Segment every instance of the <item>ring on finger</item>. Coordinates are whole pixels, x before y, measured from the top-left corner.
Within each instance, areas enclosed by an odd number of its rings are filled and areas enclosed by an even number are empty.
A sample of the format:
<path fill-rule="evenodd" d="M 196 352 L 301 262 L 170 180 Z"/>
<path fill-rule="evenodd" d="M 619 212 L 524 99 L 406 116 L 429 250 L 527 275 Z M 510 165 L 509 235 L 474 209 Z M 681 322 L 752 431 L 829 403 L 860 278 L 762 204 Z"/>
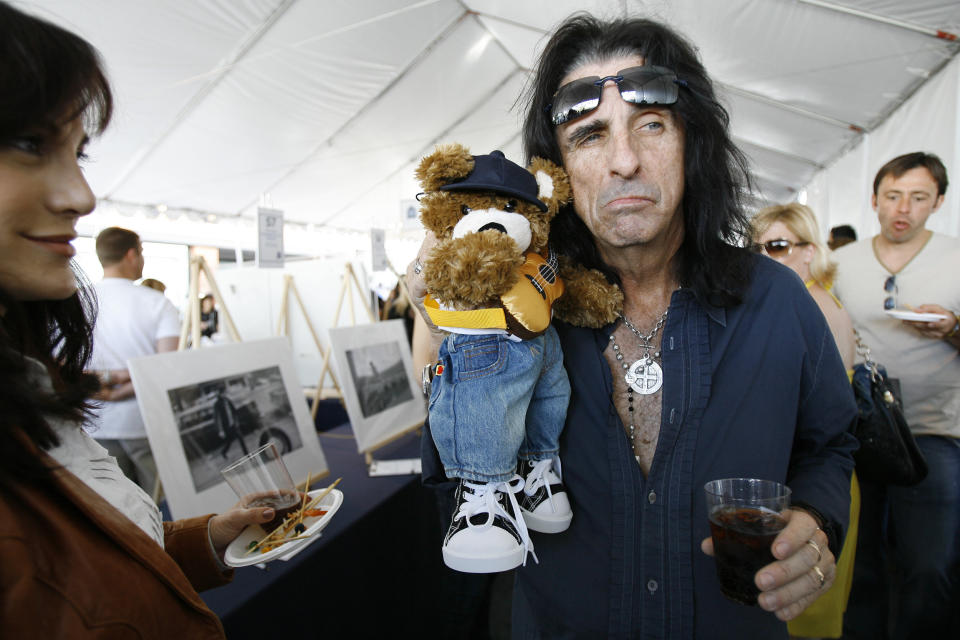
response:
<path fill-rule="evenodd" d="M 825 575 L 821 569 L 817 566 L 813 566 L 812 570 L 816 575 L 819 580 L 819 584 L 818 588 L 823 588 L 825 581 Z"/>
<path fill-rule="evenodd" d="M 811 546 L 815 550 L 817 554 L 817 563 L 821 562 L 822 556 L 822 552 L 820 546 L 815 542 L 811 539 L 806 540 L 806 544 Z"/>

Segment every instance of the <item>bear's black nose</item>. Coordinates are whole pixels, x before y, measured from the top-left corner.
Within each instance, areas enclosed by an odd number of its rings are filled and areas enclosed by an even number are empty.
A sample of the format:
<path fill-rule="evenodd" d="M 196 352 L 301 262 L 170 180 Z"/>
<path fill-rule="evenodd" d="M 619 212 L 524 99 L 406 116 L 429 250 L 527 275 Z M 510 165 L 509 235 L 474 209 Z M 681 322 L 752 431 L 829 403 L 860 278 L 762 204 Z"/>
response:
<path fill-rule="evenodd" d="M 504 226 L 498 223 L 491 222 L 481 227 L 478 231 L 479 232 L 487 230 L 494 230 L 498 231 L 502 233 L 506 233 L 506 230 Z"/>

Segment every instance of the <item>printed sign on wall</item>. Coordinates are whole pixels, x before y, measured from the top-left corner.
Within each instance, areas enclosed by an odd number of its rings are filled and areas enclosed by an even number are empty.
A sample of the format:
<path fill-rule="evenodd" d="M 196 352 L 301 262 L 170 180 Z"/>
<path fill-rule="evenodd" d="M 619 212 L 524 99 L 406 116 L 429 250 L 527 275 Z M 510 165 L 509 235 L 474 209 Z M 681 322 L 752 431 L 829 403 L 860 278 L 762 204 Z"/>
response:
<path fill-rule="evenodd" d="M 258 267 L 275 268 L 282 268 L 284 264 L 283 235 L 283 212 L 279 210 L 260 207 L 258 211 L 258 242 L 257 263 Z"/>

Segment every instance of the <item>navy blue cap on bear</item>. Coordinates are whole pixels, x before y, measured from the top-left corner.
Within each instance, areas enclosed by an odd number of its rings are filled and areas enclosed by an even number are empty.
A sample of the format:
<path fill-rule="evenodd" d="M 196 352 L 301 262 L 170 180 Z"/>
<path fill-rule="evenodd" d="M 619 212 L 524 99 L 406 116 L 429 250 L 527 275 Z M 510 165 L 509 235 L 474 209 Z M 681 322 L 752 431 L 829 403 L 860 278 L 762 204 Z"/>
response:
<path fill-rule="evenodd" d="M 496 150 L 488 155 L 474 156 L 474 170 L 463 179 L 440 187 L 441 191 L 458 191 L 462 190 L 483 191 L 491 191 L 517 197 L 536 206 L 542 211 L 547 211 L 547 205 L 538 199 L 539 189 L 536 179 L 529 171 L 507 159 L 501 151 Z"/>

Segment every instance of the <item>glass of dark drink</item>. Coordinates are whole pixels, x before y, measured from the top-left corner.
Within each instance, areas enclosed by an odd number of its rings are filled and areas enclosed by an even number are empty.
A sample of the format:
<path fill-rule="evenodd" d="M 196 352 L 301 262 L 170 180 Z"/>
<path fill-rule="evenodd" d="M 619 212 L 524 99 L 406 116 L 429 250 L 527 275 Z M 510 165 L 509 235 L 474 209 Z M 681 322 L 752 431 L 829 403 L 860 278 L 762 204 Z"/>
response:
<path fill-rule="evenodd" d="M 229 465 L 220 472 L 224 479 L 237 495 L 246 507 L 271 507 L 275 509 L 276 515 L 271 521 L 260 525 L 267 533 L 281 524 L 285 516 L 298 509 L 301 503 L 301 495 L 297 490 L 278 450 L 273 443 L 268 443 Z"/>
<path fill-rule="evenodd" d="M 773 541 L 786 524 L 782 512 L 789 507 L 791 490 L 783 484 L 768 480 L 744 478 L 712 480 L 705 485 L 707 507 L 718 577 L 723 594 L 737 603 L 756 606 L 759 589 L 754 581 L 759 569 L 775 561 L 771 549 Z"/>

